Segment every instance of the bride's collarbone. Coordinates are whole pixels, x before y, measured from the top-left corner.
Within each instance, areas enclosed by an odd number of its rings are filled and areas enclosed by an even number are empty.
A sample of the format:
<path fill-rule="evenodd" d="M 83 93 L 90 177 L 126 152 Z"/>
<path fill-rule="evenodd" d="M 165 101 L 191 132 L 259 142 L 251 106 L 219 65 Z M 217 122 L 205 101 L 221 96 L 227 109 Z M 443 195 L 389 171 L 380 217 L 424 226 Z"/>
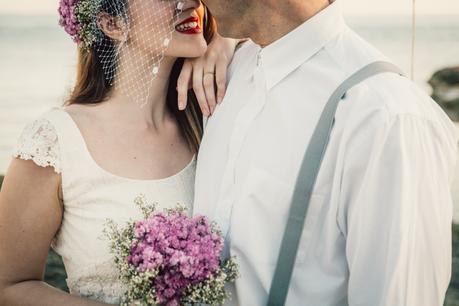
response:
<path fill-rule="evenodd" d="M 177 127 L 172 125 L 168 128 L 158 131 L 152 128 L 136 128 L 130 125 L 124 125 L 118 121 L 100 117 L 96 115 L 78 110 L 70 114 L 77 125 L 87 153 L 96 166 L 112 175 L 129 178 L 148 179 L 159 179 L 171 176 L 187 166 L 193 155 Z"/>

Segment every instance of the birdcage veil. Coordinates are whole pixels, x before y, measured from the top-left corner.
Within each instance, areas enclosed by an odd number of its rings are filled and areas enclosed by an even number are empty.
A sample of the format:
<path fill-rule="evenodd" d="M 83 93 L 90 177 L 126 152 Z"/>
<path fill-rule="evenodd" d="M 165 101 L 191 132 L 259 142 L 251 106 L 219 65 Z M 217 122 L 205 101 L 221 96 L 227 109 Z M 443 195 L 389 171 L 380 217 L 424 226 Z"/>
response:
<path fill-rule="evenodd" d="M 94 49 L 96 53 L 103 70 L 106 82 L 121 94 L 142 107 L 148 103 L 152 82 L 158 74 L 165 52 L 170 44 L 175 27 L 184 4 L 183 0 L 61 0 L 59 8 L 60 18 L 60 23 L 65 29 L 82 48 L 89 49 Z M 110 27 L 115 27 L 121 35 L 115 38 L 110 36 L 102 26 L 104 19 Z"/>

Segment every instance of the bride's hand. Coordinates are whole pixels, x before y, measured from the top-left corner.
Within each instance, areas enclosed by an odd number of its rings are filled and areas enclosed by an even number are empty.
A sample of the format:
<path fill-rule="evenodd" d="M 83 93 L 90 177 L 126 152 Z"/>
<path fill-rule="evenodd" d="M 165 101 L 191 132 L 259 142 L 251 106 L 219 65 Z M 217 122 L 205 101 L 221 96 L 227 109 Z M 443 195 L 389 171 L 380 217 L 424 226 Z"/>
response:
<path fill-rule="evenodd" d="M 224 38 L 216 33 L 206 52 L 202 57 L 196 58 L 186 59 L 177 83 L 178 99 L 178 105 L 180 110 L 185 110 L 187 103 L 187 93 L 190 88 L 193 88 L 202 112 L 204 116 L 209 117 L 214 111 L 217 104 L 221 103 L 225 94 L 226 88 L 226 80 L 227 68 L 231 62 L 232 58 L 237 47 L 241 40 Z M 217 87 L 215 91 L 215 83 Z"/>

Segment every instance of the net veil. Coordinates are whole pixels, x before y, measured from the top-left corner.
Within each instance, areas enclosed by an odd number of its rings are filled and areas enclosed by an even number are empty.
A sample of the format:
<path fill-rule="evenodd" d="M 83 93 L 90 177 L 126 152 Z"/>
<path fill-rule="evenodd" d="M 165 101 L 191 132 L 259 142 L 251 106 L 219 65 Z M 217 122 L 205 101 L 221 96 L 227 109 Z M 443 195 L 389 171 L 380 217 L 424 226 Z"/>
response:
<path fill-rule="evenodd" d="M 170 44 L 175 27 L 185 2 L 178 0 L 100 0 L 98 14 L 94 15 L 96 38 L 93 45 L 103 69 L 106 80 L 116 90 L 131 101 L 135 101 L 141 107 L 145 106 L 149 100 L 152 83 L 159 71 L 166 50 Z M 111 20 L 109 26 L 115 26 L 122 35 L 114 39 L 110 38 L 101 30 L 100 23 L 102 18 Z"/>

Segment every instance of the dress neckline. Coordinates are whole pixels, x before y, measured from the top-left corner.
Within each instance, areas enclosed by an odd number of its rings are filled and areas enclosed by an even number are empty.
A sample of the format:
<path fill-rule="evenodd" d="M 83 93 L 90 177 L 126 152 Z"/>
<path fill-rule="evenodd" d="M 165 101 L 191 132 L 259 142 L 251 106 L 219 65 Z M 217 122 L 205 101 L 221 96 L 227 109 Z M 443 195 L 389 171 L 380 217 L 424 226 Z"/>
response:
<path fill-rule="evenodd" d="M 176 173 L 170 176 L 162 178 L 156 179 L 146 179 L 132 178 L 124 176 L 117 175 L 107 170 L 99 165 L 92 156 L 87 145 L 85 140 L 78 126 L 74 120 L 68 112 L 62 107 L 58 107 L 54 108 L 63 112 L 74 129 L 76 133 L 76 135 L 79 139 L 82 145 L 84 152 L 91 164 L 101 172 L 109 176 L 117 178 L 121 180 L 136 182 L 157 183 L 170 181 L 176 179 L 180 177 L 192 167 L 196 160 L 196 154 L 194 154 L 190 162 L 186 166 Z"/>

